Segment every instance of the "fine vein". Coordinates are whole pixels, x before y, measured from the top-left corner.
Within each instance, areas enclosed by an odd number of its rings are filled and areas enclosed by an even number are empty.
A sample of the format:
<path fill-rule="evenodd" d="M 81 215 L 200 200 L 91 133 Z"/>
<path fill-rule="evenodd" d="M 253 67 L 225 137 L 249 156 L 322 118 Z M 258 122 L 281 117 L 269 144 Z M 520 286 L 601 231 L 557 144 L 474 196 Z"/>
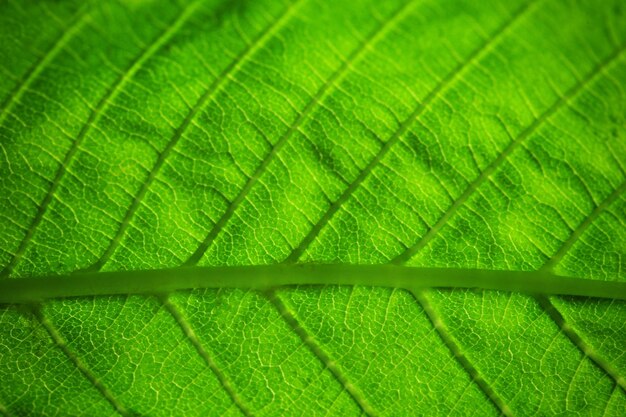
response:
<path fill-rule="evenodd" d="M 70 163 L 80 148 L 87 134 L 95 124 L 107 106 L 115 97 L 138 70 L 142 67 L 145 62 L 159 50 L 184 23 L 192 14 L 199 2 L 199 0 L 185 8 L 171 24 L 134 58 L 126 70 L 122 72 L 105 93 L 90 113 L 87 120 L 76 137 L 58 169 L 44 198 L 38 207 L 37 212 L 17 250 L 10 261 L 0 275 L 8 277 L 23 255 L 37 228 L 41 222 L 62 180 L 67 172 Z"/>
<path fill-rule="evenodd" d="M 0 126 L 4 121 L 14 106 L 28 89 L 32 83 L 46 67 L 65 46 L 75 33 L 79 31 L 86 22 L 88 15 L 86 11 L 86 6 L 83 6 L 75 15 L 71 21 L 54 42 L 49 50 L 37 60 L 31 68 L 25 74 L 21 82 L 16 85 L 14 89 L 5 99 L 0 106 Z"/>
<path fill-rule="evenodd" d="M 626 380 L 610 362 L 598 354 L 596 350 L 585 341 L 572 326 L 569 325 L 561 313 L 547 296 L 543 295 L 536 295 L 535 298 L 541 307 L 558 326 L 564 335 L 588 358 L 594 363 L 615 382 L 615 384 L 619 387 L 626 393 Z"/>
<path fill-rule="evenodd" d="M 530 10 L 531 2 L 522 7 L 487 39 L 484 43 L 471 53 L 465 61 L 461 63 L 439 82 L 400 126 L 381 148 L 377 154 L 359 174 L 355 180 L 346 188 L 342 194 L 326 211 L 301 242 L 283 262 L 288 264 L 297 262 L 308 247 L 316 238 L 320 232 L 335 214 L 369 175 L 394 145 L 398 142 L 409 128 L 441 93 L 478 60 L 493 45 L 518 21 Z M 484 393 L 490 398 L 494 397 L 493 390 L 490 389 Z M 487 385 L 483 380 L 483 384 L 477 383 L 481 389 Z"/>
<path fill-rule="evenodd" d="M 530 2 L 519 10 L 499 28 L 480 46 L 471 53 L 465 61 L 456 67 L 440 81 L 437 85 L 423 100 L 385 143 L 376 155 L 359 174 L 353 182 L 347 187 L 339 198 L 333 203 L 301 242 L 286 259 L 285 262 L 296 262 L 334 215 L 375 168 L 394 145 L 398 142 L 411 126 L 439 95 L 470 67 L 487 51 L 518 21 L 530 10 Z"/>
<path fill-rule="evenodd" d="M 597 66 L 583 79 L 574 86 L 529 126 L 513 141 L 503 151 L 466 189 L 462 194 L 427 233 L 414 245 L 393 259 L 392 263 L 398 265 L 404 264 L 428 244 L 448 221 L 468 200 L 482 183 L 486 181 L 490 176 L 526 138 L 530 136 L 534 131 L 574 97 L 599 74 L 621 55 L 624 50 L 624 46 L 617 49 Z M 574 242 L 602 211 L 621 194 L 626 186 L 623 184 L 585 220 L 555 256 L 557 260 L 561 258 Z M 547 297 L 543 296 L 536 297 L 542 307 L 557 324 L 563 329 L 565 334 L 582 350 L 592 352 L 583 346 L 581 338 L 569 327 L 563 327 L 564 321 Z M 607 362 L 593 354 L 590 358 L 595 362 L 610 376 L 617 381 L 623 382 L 623 378 L 616 380 L 616 374 L 612 367 L 608 366 Z M 491 393 L 495 393 L 485 381 L 478 384 L 483 391 L 488 388 Z M 553 264 L 549 261 L 546 268 L 542 268 L 540 272 L 549 273 Z M 463 360 L 459 359 L 462 365 L 466 367 Z M 434 307 L 430 306 L 431 310 L 435 312 Z M 490 397 L 489 391 L 484 392 Z M 466 358 L 467 365 L 471 365 Z M 416 297 L 421 304 L 420 298 Z M 540 294 L 541 290 L 535 293 Z"/>
<path fill-rule="evenodd" d="M 604 372 L 615 381 L 616 385 L 626 393 L 626 380 L 610 362 L 604 358 L 583 339 L 572 326 L 568 325 L 564 317 L 548 296 L 542 295 L 536 295 L 535 298 L 541 307 L 558 326 L 561 330 L 580 351 L 600 368 Z M 555 254 L 542 266 L 541 271 L 547 272 L 551 272 L 567 253 L 574 244 L 603 212 L 626 191 L 626 180 L 617 188 L 588 215 L 570 235 Z"/>
<path fill-rule="evenodd" d="M 444 343 L 448 348 L 455 358 L 469 375 L 472 381 L 478 385 L 492 403 L 497 407 L 501 414 L 507 417 L 513 417 L 512 411 L 491 387 L 465 355 L 450 333 L 439 314 L 431 304 L 427 294 L 423 289 L 412 289 L 410 290 L 417 302 L 421 305 L 429 319 Z"/>
<path fill-rule="evenodd" d="M 216 376 L 224 390 L 225 390 L 233 402 L 243 414 L 244 416 L 251 417 L 252 413 L 236 392 L 228 378 L 221 370 L 209 354 L 204 348 L 185 317 L 175 304 L 170 301 L 167 296 L 163 296 L 160 301 L 165 308 L 172 316 L 182 330 L 184 334 L 193 346 L 199 355 Z"/>
<path fill-rule="evenodd" d="M 331 373 L 362 410 L 366 416 L 371 417 L 378 415 L 365 398 L 351 382 L 347 378 L 331 357 L 326 353 L 315 339 L 309 334 L 305 328 L 301 326 L 295 316 L 274 290 L 267 290 L 266 295 L 292 330 L 310 350 L 323 364 Z"/>
<path fill-rule="evenodd" d="M 282 13 L 272 22 L 249 44 L 239 54 L 219 75 L 209 86 L 193 107 L 192 107 L 183 121 L 176 130 L 163 151 L 159 154 L 156 162 L 132 202 L 124 217 L 116 234 L 100 258 L 86 270 L 97 272 L 104 266 L 119 244 L 134 215 L 155 178 L 169 155 L 193 120 L 208 101 L 221 89 L 232 73 L 239 69 L 243 63 L 271 38 L 274 34 L 291 16 L 302 1 L 298 0 L 284 9 Z M 251 412 L 241 400 L 226 377 L 216 365 L 208 353 L 203 347 L 191 328 L 182 315 L 166 298 L 163 305 L 174 318 L 201 357 L 217 377 L 224 389 L 235 404 L 245 416 L 252 416 Z"/>
<path fill-rule="evenodd" d="M 257 36 L 255 40 L 246 46 L 241 52 L 220 74 L 209 86 L 193 107 L 192 107 L 183 121 L 176 130 L 164 149 L 158 156 L 146 179 L 135 196 L 120 225 L 118 230 L 100 259 L 88 269 L 93 270 L 99 270 L 108 260 L 119 244 L 135 213 L 140 206 L 144 197 L 166 160 L 193 120 L 204 106 L 224 85 L 231 75 L 240 68 L 243 63 L 271 38 L 274 34 L 288 19 L 293 14 L 301 0 L 297 0 L 296 3 L 291 4 L 270 24 Z"/>
<path fill-rule="evenodd" d="M 204 240 L 184 264 L 187 266 L 195 265 L 201 258 L 230 219 L 238 207 L 278 153 L 282 149 L 289 139 L 298 129 L 301 124 L 316 107 L 337 81 L 344 77 L 353 64 L 359 60 L 367 49 L 386 33 L 408 10 L 413 1 L 409 1 L 402 7 L 398 9 L 392 17 L 381 24 L 363 40 L 360 44 L 343 62 L 340 66 L 323 84 L 301 112 L 291 126 L 280 138 L 268 153 L 236 197 L 229 205 L 225 212 L 212 228 Z"/>
<path fill-rule="evenodd" d="M 32 313 L 41 325 L 42 325 L 54 342 L 83 375 L 114 408 L 116 412 L 124 417 L 130 417 L 130 415 L 123 405 L 118 402 L 112 394 L 96 377 L 86 365 L 69 347 L 61 335 L 51 322 L 44 316 L 40 305 L 35 304 L 30 307 Z"/>
<path fill-rule="evenodd" d="M 397 23 L 409 9 L 413 2 L 409 1 L 395 11 L 392 16 L 373 30 L 323 84 L 301 112 L 293 123 L 272 148 L 221 217 L 213 227 L 204 240 L 183 265 L 192 266 L 196 265 L 230 219 L 235 211 L 244 200 L 254 185 L 267 169 L 271 162 L 307 117 L 317 106 L 328 92 L 348 71 L 354 63 L 358 61 L 369 46 L 373 44 Z M 322 361 L 367 416 L 374 416 L 373 410 L 366 400 L 338 369 L 330 358 L 307 334 L 275 293 L 270 291 L 268 296 L 281 315 L 301 339 L 318 358 Z"/>
<path fill-rule="evenodd" d="M 399 264 L 406 262 L 426 245 L 464 204 L 474 193 L 508 157 L 519 145 L 542 125 L 547 120 L 579 93 L 591 82 L 609 66 L 620 57 L 623 52 L 626 44 L 617 49 L 599 64 L 588 74 L 561 97 L 547 110 L 537 118 L 514 140 L 508 145 L 502 153 L 485 168 L 475 180 L 467 187 L 463 193 L 421 239 L 411 247 L 395 258 L 391 262 Z"/>
<path fill-rule="evenodd" d="M 594 208 L 594 209 L 579 225 L 559 249 L 544 265 L 542 269 L 546 271 L 551 271 L 561 260 L 567 253 L 574 244 L 583 234 L 592 223 L 614 202 L 623 194 L 626 192 L 626 180 L 621 185 L 616 188 L 607 198 Z"/>

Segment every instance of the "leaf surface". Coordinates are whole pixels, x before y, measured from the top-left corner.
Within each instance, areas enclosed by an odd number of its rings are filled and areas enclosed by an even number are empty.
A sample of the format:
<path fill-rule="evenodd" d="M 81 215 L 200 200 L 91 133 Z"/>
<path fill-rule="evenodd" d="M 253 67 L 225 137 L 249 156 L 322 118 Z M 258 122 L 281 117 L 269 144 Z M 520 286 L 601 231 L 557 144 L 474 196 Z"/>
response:
<path fill-rule="evenodd" d="M 0 4 L 0 216 L 0 413 L 9 416 L 57 416 L 500 415 L 624 415 L 626 403 L 626 9 L 621 0 L 449 0 L 260 0 L 10 1 Z"/>

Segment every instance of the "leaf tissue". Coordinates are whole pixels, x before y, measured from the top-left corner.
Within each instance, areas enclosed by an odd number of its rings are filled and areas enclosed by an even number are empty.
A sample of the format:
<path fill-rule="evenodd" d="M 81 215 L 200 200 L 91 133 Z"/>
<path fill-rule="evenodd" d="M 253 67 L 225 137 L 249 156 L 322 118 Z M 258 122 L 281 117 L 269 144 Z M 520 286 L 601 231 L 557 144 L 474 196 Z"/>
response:
<path fill-rule="evenodd" d="M 2 0 L 0 12 L 0 416 L 625 416 L 626 410 L 626 4 L 623 0 Z"/>

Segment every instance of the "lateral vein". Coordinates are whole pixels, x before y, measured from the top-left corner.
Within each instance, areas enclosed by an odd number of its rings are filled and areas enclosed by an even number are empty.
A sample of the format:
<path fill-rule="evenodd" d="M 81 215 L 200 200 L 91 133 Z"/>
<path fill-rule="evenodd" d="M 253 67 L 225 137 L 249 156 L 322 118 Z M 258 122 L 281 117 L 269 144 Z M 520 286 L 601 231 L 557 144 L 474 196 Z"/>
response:
<path fill-rule="evenodd" d="M 171 152 L 199 112 L 215 93 L 220 90 L 231 75 L 235 71 L 274 34 L 295 11 L 302 1 L 298 0 L 291 4 L 272 22 L 261 32 L 253 42 L 246 46 L 240 54 L 228 65 L 208 87 L 189 112 L 183 121 L 178 127 L 164 149 L 158 156 L 146 179 L 135 196 L 121 223 L 115 235 L 102 255 L 87 271 L 97 272 L 104 266 L 119 244 L 149 188 Z M 202 346 L 193 331 L 180 312 L 166 299 L 162 299 L 164 307 L 174 318 L 201 357 L 216 376 L 229 396 L 242 413 L 247 416 L 252 416 L 251 412 L 241 400 L 226 377 L 219 369 L 207 352 Z M 180 22 L 179 27 L 184 22 Z"/>
<path fill-rule="evenodd" d="M 196 265 L 230 219 L 236 210 L 245 199 L 252 188 L 267 169 L 269 165 L 279 152 L 298 129 L 303 122 L 332 88 L 336 82 L 342 79 L 348 72 L 352 65 L 360 59 L 367 50 L 369 46 L 373 44 L 400 20 L 409 9 L 414 1 L 408 1 L 394 13 L 394 15 L 375 28 L 343 62 L 331 75 L 318 90 L 288 129 L 273 146 L 269 153 L 265 156 L 263 160 L 218 221 L 214 225 L 204 240 L 183 265 L 188 266 Z"/>
<path fill-rule="evenodd" d="M 620 375 L 618 370 L 607 360 L 597 353 L 580 335 L 573 327 L 569 325 L 564 317 L 561 313 L 548 297 L 544 295 L 535 295 L 535 299 L 546 313 L 557 325 L 563 334 L 567 336 L 570 341 L 583 353 L 584 357 L 589 359 L 608 376 L 613 380 L 615 384 L 619 387 L 626 393 L 626 379 Z"/>
<path fill-rule="evenodd" d="M 209 86 L 193 107 L 192 107 L 183 121 L 176 130 L 164 149 L 158 156 L 146 179 L 135 196 L 121 223 L 115 235 L 111 240 L 109 245 L 99 260 L 91 266 L 88 270 L 98 270 L 106 263 L 121 241 L 130 223 L 148 190 L 169 155 L 199 112 L 210 99 L 222 88 L 233 72 L 239 69 L 244 62 L 270 39 L 274 34 L 293 14 L 303 0 L 297 0 L 291 4 L 270 24 L 257 36 L 255 40 L 244 48 L 241 52 L 220 74 Z"/>
<path fill-rule="evenodd" d="M 335 214 L 369 175 L 394 145 L 398 142 L 409 128 L 441 93 L 469 68 L 501 38 L 517 22 L 528 13 L 534 3 L 530 2 L 521 7 L 518 11 L 490 36 L 488 40 L 471 53 L 468 58 L 454 69 L 435 86 L 418 106 L 400 126 L 381 148 L 378 153 L 359 174 L 355 180 L 346 188 L 342 194 L 329 208 L 300 243 L 283 262 L 288 263 L 296 263 L 308 247 L 316 238 L 320 232 Z M 461 364 L 470 374 L 477 384 L 494 403 L 504 415 L 511 416 L 510 410 L 481 377 L 480 381 L 475 378 L 478 374 L 466 357 L 457 356 L 451 338 L 444 338 L 442 334 L 443 340 L 452 351 Z M 422 304 L 417 293 L 413 293 L 424 308 L 427 304 Z M 430 307 L 429 317 L 436 312 Z M 441 329 L 437 329 L 441 336 Z M 403 260 L 396 263 L 403 263 Z"/>
<path fill-rule="evenodd" d="M 357 387 L 352 384 L 330 356 L 326 353 L 315 339 L 309 334 L 305 328 L 301 326 L 294 314 L 282 300 L 275 290 L 272 289 L 265 292 L 266 296 L 292 330 L 300 338 L 302 342 L 322 363 L 331 373 L 361 409 L 364 414 L 369 417 L 373 417 L 377 415 L 375 411 L 365 398 L 359 391 Z"/>
<path fill-rule="evenodd" d="M 565 318 L 547 295 L 535 295 L 534 297 L 540 306 L 557 325 L 560 329 L 579 350 L 606 374 L 626 393 L 626 380 L 610 362 L 597 353 L 582 337 L 572 326 L 568 325 Z M 626 191 L 626 180 L 619 186 L 613 192 L 598 205 L 594 209 L 578 226 L 570 235 L 555 254 L 546 262 L 540 270 L 548 273 L 552 271 L 584 233 L 602 213 Z"/>
<path fill-rule="evenodd" d="M 609 66 L 620 57 L 626 47 L 626 44 L 617 49 L 598 65 L 583 79 L 577 83 L 560 98 L 548 109 L 531 123 L 521 134 L 506 147 L 502 153 L 485 168 L 475 180 L 470 183 L 463 193 L 418 242 L 392 260 L 393 263 L 400 264 L 408 261 L 413 256 L 426 246 L 431 239 L 436 236 L 442 227 L 446 225 L 448 221 L 465 203 L 471 197 L 481 184 L 485 182 L 497 168 L 505 162 L 510 154 L 527 138 L 539 127 L 562 107 L 575 97 L 591 82 Z"/>
<path fill-rule="evenodd" d="M 411 289 L 410 292 L 423 309 L 443 342 L 453 355 L 458 362 L 470 377 L 471 381 L 475 383 L 502 414 L 507 417 L 513 417 L 512 411 L 481 375 L 465 355 L 450 333 L 438 312 L 434 309 L 424 289 Z"/>
<path fill-rule="evenodd" d="M 145 62 L 158 51 L 165 42 L 176 32 L 193 13 L 201 1 L 196 1 L 183 10 L 171 25 L 170 25 L 133 59 L 128 67 L 120 75 L 108 89 L 90 113 L 87 120 L 72 143 L 56 173 L 44 198 L 39 205 L 36 213 L 17 250 L 5 268 L 0 274 L 0 277 L 8 276 L 19 262 L 32 238 L 37 228 L 41 222 L 62 180 L 67 172 L 70 163 L 79 150 L 85 138 L 109 104 L 138 70 L 142 67 Z"/>
<path fill-rule="evenodd" d="M 40 57 L 28 71 L 24 75 L 21 81 L 14 88 L 0 105 L 0 126 L 2 125 L 14 106 L 28 89 L 32 83 L 39 75 L 43 70 L 63 48 L 76 32 L 78 32 L 86 22 L 86 18 L 89 16 L 86 10 L 86 6 L 82 6 L 67 26 L 53 43 L 50 49 Z"/>
<path fill-rule="evenodd" d="M 117 401 L 113 395 L 96 377 L 86 365 L 69 347 L 61 335 L 50 321 L 45 316 L 41 310 L 41 306 L 38 304 L 30 306 L 31 312 L 37 320 L 44 328 L 57 346 L 75 366 L 81 373 L 98 391 L 111 405 L 115 409 L 117 413 L 124 417 L 131 417 L 130 414 L 122 404 Z"/>
<path fill-rule="evenodd" d="M 223 388 L 237 407 L 245 416 L 252 417 L 253 413 L 244 403 L 235 390 L 232 384 L 228 378 L 220 369 L 206 349 L 203 346 L 181 311 L 171 302 L 167 296 L 160 297 L 161 303 L 174 319 L 183 332 L 186 337 L 206 364 L 211 370 L 217 378 Z"/>
<path fill-rule="evenodd" d="M 403 264 L 424 247 L 439 231 L 447 221 L 468 199 L 478 187 L 506 158 L 515 148 L 539 126 L 587 85 L 613 61 L 619 57 L 625 48 L 618 49 L 599 65 L 595 69 L 541 116 L 514 141 L 504 151 L 466 190 L 462 195 L 418 243 L 391 261 L 395 264 Z M 540 295 L 534 294 L 534 298 L 553 321 L 558 325 L 561 330 L 581 351 L 610 377 L 626 392 L 626 381 L 608 361 L 598 355 L 576 332 L 571 326 L 567 325 L 564 318 L 546 295 Z M 551 259 L 541 268 L 540 272 L 549 273 L 575 242 L 602 212 L 626 190 L 626 182 L 624 182 L 599 205 L 579 226 Z M 504 415 L 510 415 L 510 409 L 504 405 L 509 412 L 508 414 L 500 406 L 503 402 L 497 398 L 496 393 L 488 385 L 486 381 L 476 382 L 493 402 L 499 406 Z M 417 300 L 425 308 L 434 325 L 436 317 L 434 307 L 414 292 Z M 463 367 L 467 369 L 470 374 L 477 371 L 465 356 L 458 358 Z M 456 356 L 455 349 L 461 349 L 446 342 Z"/>
<path fill-rule="evenodd" d="M 285 260 L 285 262 L 296 262 L 334 215 L 358 188 L 395 144 L 399 142 L 410 127 L 440 94 L 481 57 L 487 51 L 518 21 L 531 9 L 532 2 L 525 5 L 510 18 L 487 40 L 470 54 L 465 61 L 461 63 L 442 79 L 428 94 L 424 99 L 405 120 L 401 123 L 399 127 L 385 143 L 376 155 L 350 184 L 336 201 L 332 203 L 328 209 L 307 235 Z"/>
<path fill-rule="evenodd" d="M 543 265 L 542 270 L 551 272 L 567 253 L 574 244 L 603 212 L 624 193 L 626 192 L 626 180 L 621 185 L 616 188 L 611 194 L 598 205 L 593 210 L 577 227 L 554 255 Z"/>

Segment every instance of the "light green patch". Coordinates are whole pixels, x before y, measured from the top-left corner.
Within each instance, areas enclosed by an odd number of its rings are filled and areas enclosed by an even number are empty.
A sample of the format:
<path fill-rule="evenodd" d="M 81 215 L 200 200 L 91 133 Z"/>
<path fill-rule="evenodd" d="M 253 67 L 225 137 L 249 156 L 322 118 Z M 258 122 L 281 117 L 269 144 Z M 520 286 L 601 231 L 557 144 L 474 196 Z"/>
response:
<path fill-rule="evenodd" d="M 0 415 L 170 416 L 543 415 L 622 416 L 626 407 L 626 10 L 623 0 L 384 0 L 163 0 L 59 1 L 9 0 L 0 4 L 0 276 Z"/>

